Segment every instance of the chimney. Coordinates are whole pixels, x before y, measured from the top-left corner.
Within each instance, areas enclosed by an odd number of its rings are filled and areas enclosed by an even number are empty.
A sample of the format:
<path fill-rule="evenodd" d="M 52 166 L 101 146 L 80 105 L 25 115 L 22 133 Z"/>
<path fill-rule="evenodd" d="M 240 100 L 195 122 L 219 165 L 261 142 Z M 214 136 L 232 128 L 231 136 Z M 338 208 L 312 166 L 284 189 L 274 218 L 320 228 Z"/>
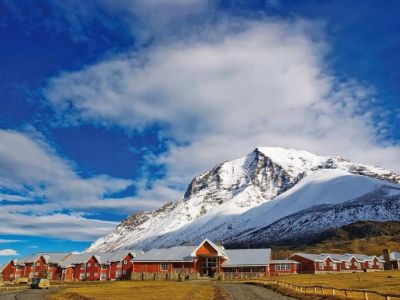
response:
<path fill-rule="evenodd" d="M 383 249 L 383 257 L 385 262 L 384 265 L 385 270 L 392 270 L 393 268 L 393 266 L 391 262 L 390 255 L 390 250 L 388 249 Z"/>

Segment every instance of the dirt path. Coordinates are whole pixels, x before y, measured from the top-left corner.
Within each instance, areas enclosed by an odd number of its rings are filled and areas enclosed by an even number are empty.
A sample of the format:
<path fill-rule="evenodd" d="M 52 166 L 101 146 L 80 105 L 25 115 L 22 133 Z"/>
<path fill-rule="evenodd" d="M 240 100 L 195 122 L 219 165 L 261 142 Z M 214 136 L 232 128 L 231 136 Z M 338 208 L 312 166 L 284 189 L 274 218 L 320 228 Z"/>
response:
<path fill-rule="evenodd" d="M 294 300 L 295 298 L 284 296 L 276 293 L 266 288 L 254 285 L 240 284 L 222 284 L 218 286 L 223 289 L 229 297 L 228 299 L 235 300 L 254 300 L 258 299 L 263 300 Z"/>
<path fill-rule="evenodd" d="M 58 290 L 41 290 L 37 289 L 37 290 L 28 289 L 26 290 L 17 291 L 11 292 L 1 292 L 0 295 L 0 300 L 45 300 L 45 295 L 56 292 Z"/>

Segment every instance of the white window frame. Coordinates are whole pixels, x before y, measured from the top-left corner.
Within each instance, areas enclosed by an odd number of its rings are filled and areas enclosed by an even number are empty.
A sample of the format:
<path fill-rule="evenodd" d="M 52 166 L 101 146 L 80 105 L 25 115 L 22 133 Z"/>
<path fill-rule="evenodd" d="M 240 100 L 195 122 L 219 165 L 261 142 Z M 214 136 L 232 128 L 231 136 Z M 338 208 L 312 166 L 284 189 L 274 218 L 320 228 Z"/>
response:
<path fill-rule="evenodd" d="M 169 264 L 167 263 L 161 263 L 160 266 L 161 271 L 168 271 L 169 267 Z"/>

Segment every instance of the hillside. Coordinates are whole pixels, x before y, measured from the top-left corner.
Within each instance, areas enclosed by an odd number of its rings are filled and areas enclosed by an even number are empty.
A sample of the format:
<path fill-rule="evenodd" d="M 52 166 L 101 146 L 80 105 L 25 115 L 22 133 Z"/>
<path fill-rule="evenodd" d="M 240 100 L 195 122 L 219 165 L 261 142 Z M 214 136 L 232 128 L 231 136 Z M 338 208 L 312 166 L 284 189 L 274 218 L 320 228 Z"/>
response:
<path fill-rule="evenodd" d="M 329 229 L 310 239 L 306 240 L 297 239 L 299 240 L 288 241 L 276 244 L 268 245 L 259 244 L 258 246 L 268 246 L 272 247 L 277 258 L 282 258 L 287 256 L 294 252 L 301 251 L 306 251 L 312 253 L 319 253 L 323 252 L 330 253 L 362 253 L 372 255 L 380 255 L 383 249 L 387 248 L 393 251 L 400 251 L 400 221 L 379 222 L 371 221 L 360 221 L 335 229 Z M 232 245 L 234 247 L 241 247 L 245 245 Z"/>

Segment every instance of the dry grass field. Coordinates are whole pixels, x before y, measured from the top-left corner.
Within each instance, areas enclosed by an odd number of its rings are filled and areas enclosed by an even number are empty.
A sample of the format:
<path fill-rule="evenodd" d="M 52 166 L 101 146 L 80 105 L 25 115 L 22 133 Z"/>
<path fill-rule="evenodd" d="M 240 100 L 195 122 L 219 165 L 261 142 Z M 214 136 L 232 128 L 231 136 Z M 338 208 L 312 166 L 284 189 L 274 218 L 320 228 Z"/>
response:
<path fill-rule="evenodd" d="M 189 299 L 194 300 L 213 299 L 214 297 L 215 290 L 212 285 L 199 283 L 185 282 L 161 281 L 120 281 L 116 282 L 101 283 L 101 286 L 85 287 L 70 287 L 60 290 L 58 293 L 48 296 L 48 300 L 84 300 L 88 299 L 99 300 L 129 300 L 133 299 L 138 300 L 151 300 L 149 299 L 160 300 L 164 299 L 173 300 L 185 300 Z"/>
<path fill-rule="evenodd" d="M 308 274 L 290 275 L 272 279 L 273 280 L 278 280 L 287 283 L 302 286 L 320 286 L 340 289 L 359 290 L 374 291 L 383 294 L 399 295 L 390 299 L 394 300 L 400 300 L 400 271 L 396 271 L 391 271 L 363 273 L 330 274 L 316 274 L 318 275 Z M 357 292 L 348 292 L 347 298 L 354 299 L 365 299 L 363 293 Z M 314 297 L 303 296 L 298 294 L 298 292 L 289 291 L 288 295 L 298 296 L 302 299 L 314 299 Z M 384 300 L 384 297 L 372 294 L 368 294 L 368 300 Z M 342 291 L 336 291 L 335 294 L 336 297 L 344 298 L 346 294 Z M 259 280 L 254 282 L 261 282 L 269 286 L 271 278 L 267 280 Z M 326 289 L 324 293 L 325 296 L 332 296 L 332 290 Z M 312 294 L 314 289 L 308 289 L 308 294 Z M 283 291 L 286 289 L 277 288 L 278 291 Z M 321 290 L 317 289 L 318 294 L 321 294 Z M 318 296 L 316 299 L 320 299 Z"/>
<path fill-rule="evenodd" d="M 383 272 L 355 273 L 335 274 L 319 274 L 317 275 L 309 274 L 290 275 L 280 278 L 282 281 L 295 284 L 308 285 L 317 285 L 340 288 L 359 289 L 371 290 L 383 293 L 398 294 L 400 295 L 400 271 L 385 271 Z"/>

